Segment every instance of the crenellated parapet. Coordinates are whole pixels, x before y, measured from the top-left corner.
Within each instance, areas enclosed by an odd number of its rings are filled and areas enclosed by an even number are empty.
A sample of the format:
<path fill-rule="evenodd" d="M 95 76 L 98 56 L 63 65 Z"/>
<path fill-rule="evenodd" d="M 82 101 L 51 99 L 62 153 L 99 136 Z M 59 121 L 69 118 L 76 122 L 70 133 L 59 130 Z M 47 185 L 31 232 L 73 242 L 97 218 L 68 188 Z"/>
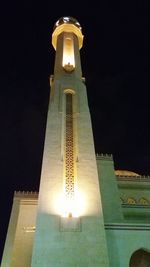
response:
<path fill-rule="evenodd" d="M 98 154 L 98 152 L 96 155 L 96 159 L 99 160 L 108 160 L 113 161 L 113 155 L 111 154 L 106 154 L 108 153 L 104 154 L 102 153 Z"/>
<path fill-rule="evenodd" d="M 14 195 L 15 200 L 16 198 L 19 199 L 38 199 L 38 192 L 36 191 L 16 191 L 15 190 Z"/>

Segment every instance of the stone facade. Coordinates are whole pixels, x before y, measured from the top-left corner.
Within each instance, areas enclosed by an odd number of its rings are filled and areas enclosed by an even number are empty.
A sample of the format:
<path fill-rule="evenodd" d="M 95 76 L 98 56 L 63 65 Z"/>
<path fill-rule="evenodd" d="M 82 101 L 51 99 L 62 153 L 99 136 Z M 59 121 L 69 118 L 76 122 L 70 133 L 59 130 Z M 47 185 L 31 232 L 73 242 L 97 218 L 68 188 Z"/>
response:
<path fill-rule="evenodd" d="M 117 170 L 115 173 L 113 159 L 111 155 L 98 155 L 97 158 L 97 163 L 99 175 L 99 181 L 101 185 L 101 190 L 102 202 L 107 242 L 109 257 L 110 266 L 115 267 L 115 266 L 122 267 L 144 267 L 149 267 L 150 247 L 150 200 L 150 177 L 141 176 L 139 175 L 135 176 L 134 173 L 125 171 L 119 176 Z M 132 264 L 130 261 L 133 253 L 140 250 L 144 252 L 135 255 L 136 260 L 138 258 L 138 266 L 134 259 Z M 145 250 L 147 252 L 146 257 L 145 263 L 142 263 L 142 258 Z M 126 172 L 128 176 L 124 176 Z"/>
<path fill-rule="evenodd" d="M 14 197 L 11 215 L 6 239 L 4 251 L 2 260 L 1 267 L 24 267 L 31 266 L 31 260 L 32 254 L 33 242 L 35 231 L 36 220 L 37 210 L 37 204 L 38 194 L 35 192 L 15 192 Z"/>
<path fill-rule="evenodd" d="M 113 159 L 111 155 L 97 155 L 97 165 L 99 173 L 99 180 L 101 192 L 103 213 L 104 215 L 104 227 L 106 236 L 110 267 L 129 267 L 127 266 L 139 267 L 136 265 L 129 265 L 132 257 L 136 253 L 140 255 L 138 261 L 144 261 L 142 254 L 137 252 L 141 250 L 146 251 L 147 255 L 149 255 L 150 247 L 150 224 L 149 220 L 150 216 L 150 177 L 140 176 L 122 176 L 115 175 L 114 164 Z M 32 250 L 34 237 L 36 229 L 36 221 L 37 211 L 38 193 L 16 192 L 14 195 L 14 199 L 5 248 L 1 267 L 11 266 L 20 267 L 20 258 L 24 259 L 21 266 L 26 267 L 30 267 L 31 265 Z M 70 235 L 70 239 L 74 239 L 73 234 L 78 235 L 82 230 L 83 225 L 80 221 L 74 222 L 66 226 L 66 221 L 61 221 L 59 217 L 58 226 L 60 233 Z M 146 265 L 140 265 L 138 266 L 147 266 L 147 257 L 149 262 L 149 256 L 146 256 L 145 263 L 140 263 Z M 93 228 L 93 222 L 88 226 Z M 96 265 L 88 265 L 92 267 Z M 94 242 L 96 241 L 94 235 Z"/>
<path fill-rule="evenodd" d="M 51 92 L 47 119 L 47 123 L 39 194 L 29 193 L 15 193 L 14 200 L 4 252 L 1 267 L 87 267 L 135 267 L 134 254 L 130 265 L 130 259 L 133 253 L 141 249 L 147 253 L 150 249 L 150 224 L 149 220 L 150 210 L 150 200 L 149 196 L 150 186 L 150 178 L 135 176 L 116 176 L 112 156 L 108 155 L 101 155 L 95 156 L 92 127 L 86 91 L 85 81 L 82 76 L 79 50 L 82 46 L 83 38 L 79 23 L 74 19 L 66 17 L 57 22 L 53 33 L 52 42 L 56 51 L 54 74 L 50 80 Z M 71 47 L 70 51 L 74 51 L 74 61 L 70 63 L 67 57 L 66 65 L 62 66 L 62 58 L 64 61 L 64 44 Z M 142 254 L 144 259 L 147 265 L 147 254 Z"/>

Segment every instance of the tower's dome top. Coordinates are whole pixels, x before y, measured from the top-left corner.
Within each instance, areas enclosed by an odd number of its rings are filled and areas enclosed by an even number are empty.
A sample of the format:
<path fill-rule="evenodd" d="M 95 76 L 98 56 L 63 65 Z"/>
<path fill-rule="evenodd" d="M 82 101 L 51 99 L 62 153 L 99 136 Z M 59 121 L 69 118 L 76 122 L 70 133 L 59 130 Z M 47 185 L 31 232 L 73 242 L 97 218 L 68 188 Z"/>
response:
<path fill-rule="evenodd" d="M 67 17 L 62 17 L 55 23 L 53 32 L 52 37 L 52 42 L 53 46 L 55 49 L 56 50 L 57 43 L 57 39 L 59 35 L 63 32 L 68 32 L 73 33 L 77 36 L 79 44 L 79 50 L 82 46 L 83 42 L 83 37 L 81 27 L 79 23 L 76 19 L 72 17 L 69 17 L 65 16 Z"/>
<path fill-rule="evenodd" d="M 81 27 L 79 23 L 75 18 L 67 16 L 63 17 L 62 17 L 56 22 L 54 26 L 54 30 L 59 26 L 63 24 L 72 24 L 79 28 L 81 31 Z"/>

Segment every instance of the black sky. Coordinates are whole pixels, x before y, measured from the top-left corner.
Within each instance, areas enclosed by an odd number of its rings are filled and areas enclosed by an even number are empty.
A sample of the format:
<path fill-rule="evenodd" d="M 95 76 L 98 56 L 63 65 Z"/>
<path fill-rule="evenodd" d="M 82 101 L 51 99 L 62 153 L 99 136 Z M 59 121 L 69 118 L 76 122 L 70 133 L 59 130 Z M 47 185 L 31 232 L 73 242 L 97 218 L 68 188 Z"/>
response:
<path fill-rule="evenodd" d="M 43 147 L 49 91 L 49 75 L 53 74 L 54 58 L 54 50 L 51 44 L 51 36 L 54 23 L 62 16 L 70 15 L 77 18 L 82 27 L 84 36 L 84 43 L 81 53 L 81 60 L 83 68 L 83 74 L 86 78 L 87 91 L 93 126 L 96 153 L 113 153 L 116 169 L 123 169 L 132 170 L 143 175 L 150 175 L 150 128 L 149 124 L 150 110 L 149 104 L 150 76 L 150 2 L 142 1 L 120 1 L 121 3 L 113 1 L 100 3 L 99 7 L 92 5 L 82 7 L 78 5 L 70 7 L 70 5 L 62 6 L 58 9 L 58 3 L 54 4 L 23 4 L 15 6 L 14 2 L 1 6 L 1 40 L 0 59 L 1 69 L 0 74 L 1 86 L 0 90 L 1 100 L 0 108 L 1 114 L 0 140 L 1 144 L 0 155 L 1 177 L 1 198 L 0 205 L 1 211 L 0 238 L 1 252 L 3 246 L 11 207 L 13 194 L 15 190 L 33 191 L 38 190 L 40 176 Z"/>

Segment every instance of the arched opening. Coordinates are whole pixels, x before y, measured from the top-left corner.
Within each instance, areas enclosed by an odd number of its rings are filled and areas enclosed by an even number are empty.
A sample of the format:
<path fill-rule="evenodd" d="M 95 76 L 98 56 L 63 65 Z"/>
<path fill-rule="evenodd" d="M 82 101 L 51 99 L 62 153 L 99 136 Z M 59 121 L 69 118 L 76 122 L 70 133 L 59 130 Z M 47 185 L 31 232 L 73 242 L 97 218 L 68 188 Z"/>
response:
<path fill-rule="evenodd" d="M 140 249 L 136 251 L 132 254 L 130 261 L 129 267 L 150 267 L 150 252 L 147 251 L 143 249 Z"/>

